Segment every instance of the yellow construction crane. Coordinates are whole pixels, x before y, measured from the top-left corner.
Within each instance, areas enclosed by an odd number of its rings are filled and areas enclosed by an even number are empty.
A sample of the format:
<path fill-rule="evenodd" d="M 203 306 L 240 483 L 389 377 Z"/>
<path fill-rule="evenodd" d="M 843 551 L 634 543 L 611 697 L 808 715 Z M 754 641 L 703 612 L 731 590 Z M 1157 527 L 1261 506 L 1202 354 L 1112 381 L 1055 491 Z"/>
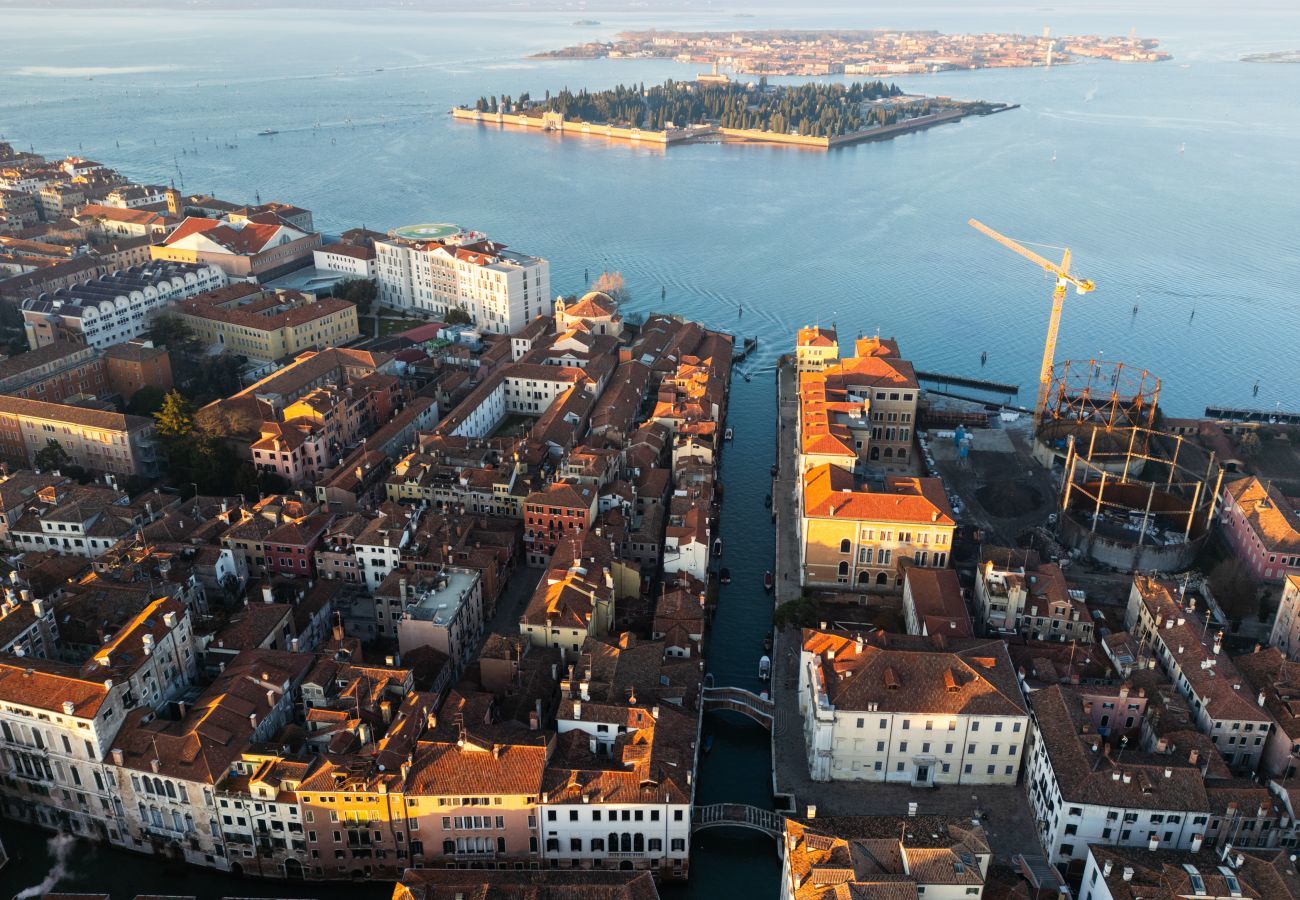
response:
<path fill-rule="evenodd" d="M 1080 295 L 1095 290 L 1094 281 L 1078 278 L 1070 273 L 1071 253 L 1068 248 L 1063 249 L 1062 262 L 1057 265 L 973 218 L 967 223 L 999 243 L 1033 262 L 1056 277 L 1046 341 L 1040 371 L 1038 395 L 1034 418 L 1040 422 L 1045 412 L 1050 390 L 1051 375 L 1060 322 L 1067 286 L 1072 284 Z"/>

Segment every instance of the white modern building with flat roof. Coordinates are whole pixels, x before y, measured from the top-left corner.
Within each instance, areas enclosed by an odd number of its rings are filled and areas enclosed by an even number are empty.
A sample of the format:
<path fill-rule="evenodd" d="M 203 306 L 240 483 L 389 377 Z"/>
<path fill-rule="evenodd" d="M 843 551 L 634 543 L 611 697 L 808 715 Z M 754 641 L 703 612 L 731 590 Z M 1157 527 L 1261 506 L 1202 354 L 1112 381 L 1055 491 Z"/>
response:
<path fill-rule="evenodd" d="M 430 646 L 448 655 L 458 672 L 471 662 L 478 647 L 484 628 L 481 576 L 477 570 L 458 567 L 445 567 L 436 573 L 416 579 L 402 579 L 400 589 L 404 606 L 397 627 L 399 650 L 404 657 L 411 649 Z"/>
<path fill-rule="evenodd" d="M 549 263 L 543 259 L 513 251 L 477 232 L 468 232 L 443 226 L 428 229 L 432 237 L 424 237 L 420 226 L 395 230 L 389 239 L 375 242 L 375 275 L 379 289 L 379 303 L 397 309 L 424 312 L 440 318 L 457 307 L 468 314 L 478 329 L 499 334 L 517 331 L 535 317 L 549 311 Z"/>

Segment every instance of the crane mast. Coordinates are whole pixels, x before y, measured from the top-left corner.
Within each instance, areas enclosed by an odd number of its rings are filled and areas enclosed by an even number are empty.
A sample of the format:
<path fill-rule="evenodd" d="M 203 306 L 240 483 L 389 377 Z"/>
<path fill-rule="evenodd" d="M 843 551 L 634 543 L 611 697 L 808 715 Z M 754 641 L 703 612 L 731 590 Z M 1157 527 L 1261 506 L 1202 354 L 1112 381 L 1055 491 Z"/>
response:
<path fill-rule="evenodd" d="M 1064 249 L 1061 264 L 1056 264 L 973 218 L 967 222 L 977 230 L 1056 276 L 1048 328 L 1040 370 L 1038 395 L 1034 412 L 1036 424 L 1040 424 L 1045 413 L 1050 392 L 1052 369 L 1065 297 L 1069 286 L 1073 285 L 1080 295 L 1096 289 L 1093 281 L 1079 278 L 1070 273 L 1071 253 L 1069 249 Z"/>

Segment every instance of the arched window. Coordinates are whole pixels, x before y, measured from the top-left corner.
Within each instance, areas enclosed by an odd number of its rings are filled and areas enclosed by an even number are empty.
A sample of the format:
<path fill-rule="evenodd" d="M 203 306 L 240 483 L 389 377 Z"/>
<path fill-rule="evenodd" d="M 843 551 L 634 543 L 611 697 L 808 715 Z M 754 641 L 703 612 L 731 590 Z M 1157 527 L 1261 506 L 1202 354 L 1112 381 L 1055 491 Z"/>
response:
<path fill-rule="evenodd" d="M 893 458 L 893 448 L 886 447 L 884 451 L 884 458 Z"/>
<path fill-rule="evenodd" d="M 906 459 L 907 455 L 907 450 L 903 448 L 899 448 L 897 452 L 897 458 L 901 460 Z"/>
<path fill-rule="evenodd" d="M 838 566 L 838 572 L 839 576 L 847 576 L 849 569 L 849 565 L 847 561 L 841 561 Z"/>
<path fill-rule="evenodd" d="M 620 840 L 620 848 L 621 852 L 632 852 L 632 838 L 630 833 L 622 833 Z"/>
<path fill-rule="evenodd" d="M 443 852 L 449 854 L 455 854 L 455 844 L 453 840 L 448 839 L 443 841 Z"/>
<path fill-rule="evenodd" d="M 160 797 L 166 794 L 161 778 L 154 778 L 154 783 L 155 793 Z"/>
<path fill-rule="evenodd" d="M 880 452 L 879 447 L 875 446 L 870 448 L 870 453 L 869 455 L 871 460 L 878 460 L 880 457 Z"/>
<path fill-rule="evenodd" d="M 846 554 L 851 552 L 851 544 L 850 540 L 846 538 L 841 540 L 840 545 L 840 553 Z"/>
<path fill-rule="evenodd" d="M 172 799 L 176 799 L 176 793 L 175 788 L 172 782 L 168 781 L 164 785 L 167 796 Z"/>
<path fill-rule="evenodd" d="M 634 835 L 634 843 L 633 848 L 634 852 L 644 852 L 645 846 L 644 836 L 641 832 Z"/>
<path fill-rule="evenodd" d="M 608 848 L 610 852 L 617 852 L 619 845 L 618 833 L 611 832 L 608 836 Z"/>
<path fill-rule="evenodd" d="M 857 580 L 858 584 L 863 585 L 868 585 L 870 582 L 870 577 L 869 572 L 863 571 L 858 573 Z"/>
<path fill-rule="evenodd" d="M 881 571 L 876 577 L 876 584 L 879 586 L 888 586 L 888 578 L 887 573 Z"/>

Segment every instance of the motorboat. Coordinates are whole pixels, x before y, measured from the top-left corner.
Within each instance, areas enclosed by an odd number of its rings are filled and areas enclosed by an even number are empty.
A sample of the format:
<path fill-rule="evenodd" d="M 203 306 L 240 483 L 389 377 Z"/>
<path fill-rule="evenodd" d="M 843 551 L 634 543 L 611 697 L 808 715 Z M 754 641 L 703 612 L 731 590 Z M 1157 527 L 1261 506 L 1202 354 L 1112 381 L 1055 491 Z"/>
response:
<path fill-rule="evenodd" d="M 278 130 L 272 129 L 266 129 L 258 132 L 258 136 L 269 136 L 279 134 Z"/>
<path fill-rule="evenodd" d="M 764 587 L 766 591 L 771 591 L 774 586 L 774 579 L 772 571 L 767 571 L 764 575 Z"/>
<path fill-rule="evenodd" d="M 731 574 L 728 568 L 720 568 L 719 575 L 719 583 L 725 585 L 731 583 Z"/>
<path fill-rule="evenodd" d="M 706 754 L 710 753 L 713 747 L 714 739 L 713 735 L 709 734 L 704 736 L 702 747 L 702 752 Z"/>
<path fill-rule="evenodd" d="M 727 442 L 733 440 L 734 435 L 734 431 L 732 427 L 728 425 L 724 432 L 724 438 Z"/>
<path fill-rule="evenodd" d="M 714 556 L 720 556 L 722 553 L 723 544 L 722 539 L 719 537 L 714 539 L 713 548 L 713 552 Z"/>
<path fill-rule="evenodd" d="M 771 674 L 771 660 L 769 656 L 764 655 L 760 658 L 759 665 L 759 675 L 760 679 L 765 681 L 769 679 Z"/>

